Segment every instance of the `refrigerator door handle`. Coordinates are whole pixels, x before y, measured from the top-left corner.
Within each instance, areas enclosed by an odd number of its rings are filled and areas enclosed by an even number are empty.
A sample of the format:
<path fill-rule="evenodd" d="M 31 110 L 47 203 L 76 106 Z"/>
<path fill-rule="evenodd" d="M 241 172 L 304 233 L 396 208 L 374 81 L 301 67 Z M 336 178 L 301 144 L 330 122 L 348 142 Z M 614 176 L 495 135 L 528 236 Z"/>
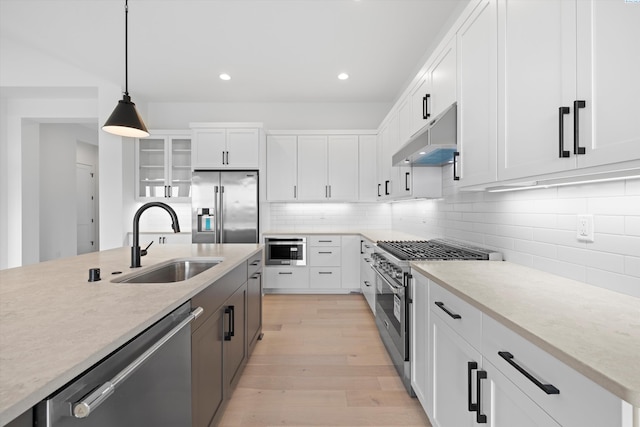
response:
<path fill-rule="evenodd" d="M 216 185 L 214 188 L 214 222 L 215 220 L 214 227 L 214 243 L 217 243 L 219 238 L 219 211 L 218 202 L 219 190 L 219 186 Z"/>
<path fill-rule="evenodd" d="M 223 204 L 224 200 L 224 186 L 220 185 L 220 197 L 218 214 L 219 218 L 218 225 L 219 223 L 219 230 L 217 238 L 217 243 L 223 243 L 223 240 L 222 233 L 224 229 L 224 213 L 223 215 L 224 208 Z"/>

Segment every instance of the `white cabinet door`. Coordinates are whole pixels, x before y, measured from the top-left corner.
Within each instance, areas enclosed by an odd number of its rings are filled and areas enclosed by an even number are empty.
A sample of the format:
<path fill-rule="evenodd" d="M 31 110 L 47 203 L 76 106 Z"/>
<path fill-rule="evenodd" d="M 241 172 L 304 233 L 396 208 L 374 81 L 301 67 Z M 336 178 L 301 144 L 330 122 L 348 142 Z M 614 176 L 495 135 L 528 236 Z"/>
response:
<path fill-rule="evenodd" d="M 497 127 L 497 19 L 496 0 L 483 0 L 477 7 L 457 33 L 458 63 L 458 148 L 460 155 L 458 162 L 460 170 L 457 174 L 462 185 L 472 185 L 493 182 L 497 179 L 496 165 L 497 159 L 497 143 L 496 139 Z"/>
<path fill-rule="evenodd" d="M 349 135 L 347 136 L 329 136 L 327 146 L 327 171 L 328 199 L 331 201 L 355 201 L 358 197 L 358 135 Z"/>
<path fill-rule="evenodd" d="M 341 289 L 341 267 L 310 267 L 310 272 L 309 287 L 312 289 Z"/>
<path fill-rule="evenodd" d="M 431 357 L 429 361 L 429 373 L 433 386 L 428 389 L 433 391 L 433 403 L 432 420 L 436 427 L 465 427 L 474 425 L 476 413 L 469 411 L 469 403 L 475 403 L 475 400 L 469 402 L 469 386 L 473 384 L 473 371 L 468 363 L 476 363 L 476 369 L 482 365 L 481 354 L 443 322 L 439 316 L 432 313 L 429 318 L 430 329 Z"/>
<path fill-rule="evenodd" d="M 411 316 L 411 385 L 423 407 L 427 413 L 432 413 L 433 407 L 433 398 L 432 393 L 429 389 L 429 367 L 428 363 L 429 353 L 429 325 L 428 321 L 430 312 L 428 304 L 429 286 L 428 279 L 419 274 L 413 273 Z"/>
<path fill-rule="evenodd" d="M 412 193 L 412 187 L 409 183 L 411 176 L 411 166 L 393 166 L 392 161 L 392 156 L 397 152 L 401 145 L 400 140 L 400 131 L 398 114 L 397 113 L 392 116 L 388 126 L 389 131 L 388 146 L 388 160 L 391 167 L 389 172 L 390 182 L 389 187 L 390 197 L 396 199 L 394 198 L 409 197 Z"/>
<path fill-rule="evenodd" d="M 305 201 L 311 201 L 326 200 L 328 195 L 327 172 L 327 136 L 304 136 L 298 136 L 298 200 Z"/>
<path fill-rule="evenodd" d="M 289 201 L 296 200 L 297 190 L 297 136 L 289 136 L 269 135 L 267 138 L 267 199 L 270 201 Z"/>
<path fill-rule="evenodd" d="M 413 134 L 413 121 L 412 98 L 410 93 L 409 95 L 399 103 L 398 112 L 399 128 L 399 132 L 400 146 L 406 144 Z"/>
<path fill-rule="evenodd" d="M 578 99 L 585 100 L 585 108 L 579 111 L 579 145 L 586 148 L 585 154 L 576 156 L 580 167 L 592 166 L 613 163 L 640 158 L 640 79 L 640 54 L 638 42 L 640 38 L 640 5 L 634 2 L 593 0 L 578 0 L 578 35 L 577 39 L 578 47 L 577 57 L 578 65 Z"/>
<path fill-rule="evenodd" d="M 358 180 L 359 184 L 359 192 L 358 201 L 376 201 L 377 197 L 377 137 L 374 135 L 361 135 L 359 138 L 359 147 L 358 166 L 359 176 Z"/>
<path fill-rule="evenodd" d="M 427 71 L 416 84 L 414 88 L 411 92 L 411 109 L 412 117 L 410 130 L 411 135 L 415 134 L 418 130 L 425 126 L 432 117 L 428 112 L 431 94 L 431 74 Z"/>
<path fill-rule="evenodd" d="M 500 0 L 498 4 L 498 152 L 498 180 L 505 180 L 566 170 L 575 167 L 574 156 L 563 158 L 559 156 L 559 145 L 560 107 L 567 106 L 573 111 L 573 102 L 576 98 L 576 42 L 575 1 Z M 571 116 L 567 114 L 564 118 L 564 149 L 568 151 L 573 132 L 569 122 Z"/>
<path fill-rule="evenodd" d="M 341 243 L 341 287 L 345 289 L 358 289 L 360 286 L 360 236 L 342 236 Z"/>
<path fill-rule="evenodd" d="M 183 132 L 177 131 L 151 131 L 151 137 L 136 140 L 136 198 L 142 200 L 153 198 L 181 198 L 186 201 L 190 197 L 192 169 L 191 164 L 192 157 L 191 150 L 191 137 L 188 131 Z"/>
<path fill-rule="evenodd" d="M 254 128 L 252 129 L 227 129 L 226 134 L 226 157 L 225 166 L 233 168 L 259 168 L 259 130 Z"/>
<path fill-rule="evenodd" d="M 377 172 L 378 170 L 377 195 L 379 200 L 384 200 L 390 198 L 390 186 L 391 156 L 389 148 L 389 128 L 387 124 L 384 124 L 379 130 L 377 141 Z"/>
<path fill-rule="evenodd" d="M 265 279 L 264 288 L 273 289 L 305 289 L 309 288 L 309 268 L 305 267 L 294 267 L 290 268 L 272 267 L 268 267 L 264 269 Z"/>
<path fill-rule="evenodd" d="M 448 42 L 438 56 L 429 71 L 431 83 L 431 97 L 427 104 L 430 118 L 437 116 L 457 100 L 456 94 L 457 74 L 456 41 L 455 37 Z"/>
<path fill-rule="evenodd" d="M 197 129 L 193 130 L 193 141 L 192 164 L 194 169 L 203 168 L 221 168 L 225 166 L 226 136 L 226 129 L 218 128 L 220 129 Z"/>
<path fill-rule="evenodd" d="M 486 416 L 486 425 L 497 427 L 561 427 L 559 424 L 497 369 L 492 364 L 485 360 L 482 369 L 486 374 L 486 378 L 480 380 L 481 384 L 481 396 L 480 413 Z"/>

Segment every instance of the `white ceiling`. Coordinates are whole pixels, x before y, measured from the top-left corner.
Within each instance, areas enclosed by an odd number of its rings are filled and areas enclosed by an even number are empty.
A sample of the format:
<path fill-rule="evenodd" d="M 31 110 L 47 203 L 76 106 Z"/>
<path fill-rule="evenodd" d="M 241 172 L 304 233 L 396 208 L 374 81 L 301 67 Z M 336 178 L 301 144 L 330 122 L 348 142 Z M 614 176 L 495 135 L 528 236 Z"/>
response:
<path fill-rule="evenodd" d="M 392 102 L 411 79 L 450 24 L 468 0 L 129 0 L 129 90 L 134 102 Z M 48 53 L 124 87 L 124 0 L 0 0 L 0 35 Z M 225 83 L 217 77 L 222 72 L 230 73 L 232 80 Z M 346 72 L 352 77 L 346 81 L 336 79 L 339 72 Z"/>

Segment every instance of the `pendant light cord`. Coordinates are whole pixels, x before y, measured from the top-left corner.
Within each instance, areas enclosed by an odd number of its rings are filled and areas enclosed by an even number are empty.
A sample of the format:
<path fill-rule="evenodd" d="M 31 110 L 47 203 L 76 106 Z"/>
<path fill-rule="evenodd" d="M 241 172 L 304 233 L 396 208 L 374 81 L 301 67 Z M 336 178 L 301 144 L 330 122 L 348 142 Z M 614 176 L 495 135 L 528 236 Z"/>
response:
<path fill-rule="evenodd" d="M 125 0 L 125 95 L 127 96 L 129 95 L 128 90 L 128 0 Z"/>

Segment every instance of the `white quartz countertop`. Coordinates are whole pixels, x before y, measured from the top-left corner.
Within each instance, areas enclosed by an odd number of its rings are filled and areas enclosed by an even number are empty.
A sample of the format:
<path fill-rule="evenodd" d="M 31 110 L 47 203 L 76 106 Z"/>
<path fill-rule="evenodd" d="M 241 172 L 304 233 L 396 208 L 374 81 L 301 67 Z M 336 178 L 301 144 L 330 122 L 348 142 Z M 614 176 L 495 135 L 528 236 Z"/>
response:
<path fill-rule="evenodd" d="M 149 250 L 149 254 L 141 259 L 142 268 L 134 269 L 136 273 L 157 263 L 176 258 L 209 257 L 224 258 L 222 263 L 186 281 L 170 284 L 125 284 L 111 283 L 112 279 L 130 274 L 130 248 L 126 247 L 0 271 L 0 426 L 4 425 L 61 387 L 119 347 L 253 255 L 261 250 L 262 244 L 186 244 L 182 245 L 154 245 Z M 101 268 L 102 281 L 88 282 L 90 268 Z M 123 275 L 111 275 L 116 271 L 121 271 Z"/>
<path fill-rule="evenodd" d="M 432 262 L 411 262 L 412 268 L 444 287 L 609 391 L 638 408 L 640 404 L 640 299 L 507 262 L 466 261 L 462 262 L 436 261 Z"/>

